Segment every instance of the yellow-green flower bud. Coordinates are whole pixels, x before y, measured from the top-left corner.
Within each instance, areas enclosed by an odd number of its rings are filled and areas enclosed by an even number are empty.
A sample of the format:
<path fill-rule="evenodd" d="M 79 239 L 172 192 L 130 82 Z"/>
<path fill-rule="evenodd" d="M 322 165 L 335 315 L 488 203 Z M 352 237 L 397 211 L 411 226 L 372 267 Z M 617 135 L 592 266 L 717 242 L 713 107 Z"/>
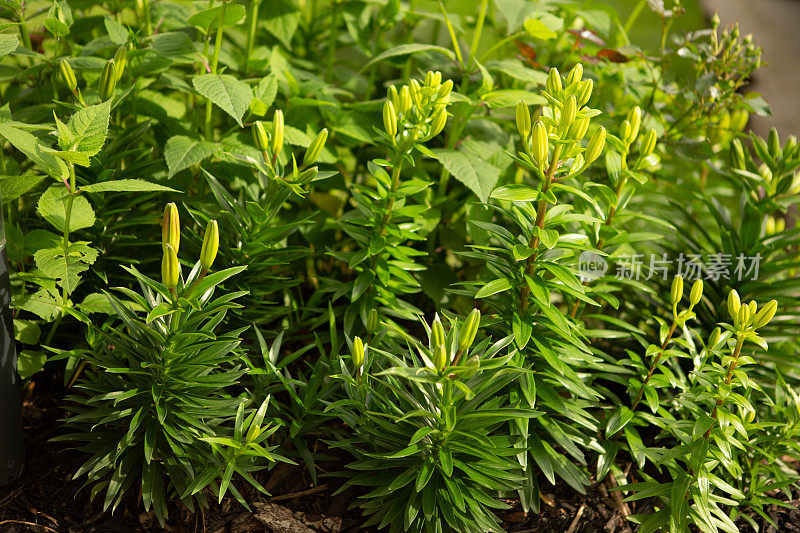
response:
<path fill-rule="evenodd" d="M 754 329 L 758 329 L 768 324 L 776 314 L 778 305 L 777 301 L 774 299 L 769 302 L 755 315 L 753 323 Z"/>
<path fill-rule="evenodd" d="M 775 224 L 775 233 L 782 233 L 785 229 L 785 219 L 783 218 L 777 218 Z"/>
<path fill-rule="evenodd" d="M 439 345 L 444 345 L 446 342 L 446 337 L 443 325 L 438 316 L 438 314 L 435 318 L 431 327 L 431 336 L 430 340 L 431 344 L 431 347 L 435 347 Z"/>
<path fill-rule="evenodd" d="M 212 219 L 207 224 L 201 249 L 200 259 L 201 267 L 206 270 L 210 269 L 214 261 L 218 251 L 219 245 L 219 233 L 217 221 Z"/>
<path fill-rule="evenodd" d="M 468 379 L 476 374 L 480 367 L 480 358 L 477 356 L 471 356 L 464 364 L 465 370 L 461 373 L 460 377 L 463 379 Z"/>
<path fill-rule="evenodd" d="M 384 104 L 383 109 L 383 122 L 385 130 L 390 137 L 394 137 L 397 133 L 397 119 L 395 109 L 391 101 L 387 100 Z"/>
<path fill-rule="evenodd" d="M 264 153 L 268 151 L 269 147 L 269 137 L 262 121 L 255 121 L 252 126 L 251 130 L 255 145 L 259 152 Z"/>
<path fill-rule="evenodd" d="M 122 45 L 117 51 L 114 57 L 117 81 L 121 78 L 124 72 L 127 62 L 127 56 L 128 50 L 126 45 Z"/>
<path fill-rule="evenodd" d="M 440 71 L 435 71 L 433 74 L 432 82 L 431 86 L 437 86 L 441 85 L 442 81 L 442 75 Z"/>
<path fill-rule="evenodd" d="M 800 173 L 798 173 L 794 175 L 789 191 L 790 194 L 800 194 Z"/>
<path fill-rule="evenodd" d="M 162 246 L 166 247 L 168 245 L 172 247 L 177 255 L 179 250 L 180 238 L 180 222 L 178 209 L 175 203 L 171 202 L 166 205 L 162 218 Z"/>
<path fill-rule="evenodd" d="M 521 101 L 516 105 L 516 123 L 519 134 L 523 140 L 527 140 L 528 137 L 531 131 L 531 119 L 530 112 L 527 105 Z"/>
<path fill-rule="evenodd" d="M 430 130 L 430 137 L 433 137 L 437 135 L 444 129 L 447 119 L 447 113 L 445 108 L 441 108 L 435 111 L 431 121 Z"/>
<path fill-rule="evenodd" d="M 756 313 L 757 309 L 757 303 L 755 300 L 751 300 L 747 305 L 749 313 L 749 317 L 754 317 Z"/>
<path fill-rule="evenodd" d="M 745 170 L 746 168 L 746 161 L 744 149 L 742 144 L 739 139 L 734 139 L 731 143 L 730 153 L 731 157 L 731 165 L 734 169 Z"/>
<path fill-rule="evenodd" d="M 569 138 L 577 140 L 581 140 L 585 135 L 588 130 L 588 127 L 590 122 L 589 118 L 584 117 L 575 120 L 570 127 L 569 134 Z"/>
<path fill-rule="evenodd" d="M 440 87 L 437 96 L 440 101 L 446 102 L 453 88 L 453 81 L 448 78 Z"/>
<path fill-rule="evenodd" d="M 434 74 L 432 71 L 428 71 L 425 76 L 424 80 L 424 84 L 428 86 L 433 86 L 434 84 Z"/>
<path fill-rule="evenodd" d="M 368 313 L 366 326 L 367 332 L 371 335 L 376 332 L 379 325 L 379 315 L 377 309 L 374 308 Z"/>
<path fill-rule="evenodd" d="M 387 93 L 387 97 L 393 104 L 396 109 L 400 109 L 400 101 L 398 92 L 395 86 L 393 85 L 389 87 Z"/>
<path fill-rule="evenodd" d="M 459 331 L 458 351 L 462 353 L 468 350 L 474 341 L 480 324 L 480 312 L 477 308 L 473 310 L 464 321 Z"/>
<path fill-rule="evenodd" d="M 408 86 L 411 100 L 418 110 L 422 108 L 422 103 L 421 88 L 419 82 L 415 79 L 411 79 Z"/>
<path fill-rule="evenodd" d="M 591 138 L 584 153 L 584 158 L 585 160 L 584 165 L 588 165 L 597 159 L 601 154 L 604 147 L 606 136 L 606 132 L 605 128 L 601 126 L 595 132 Z"/>
<path fill-rule="evenodd" d="M 582 64 L 578 63 L 570 70 L 566 80 L 566 85 L 570 86 L 581 81 L 582 80 L 583 70 Z"/>
<path fill-rule="evenodd" d="M 577 102 L 579 107 L 587 104 L 591 96 L 593 89 L 593 81 L 591 79 L 580 82 L 580 88 L 577 94 Z"/>
<path fill-rule="evenodd" d="M 353 341 L 352 362 L 355 369 L 359 369 L 363 366 L 365 359 L 365 351 L 363 342 L 360 337 L 356 336 Z"/>
<path fill-rule="evenodd" d="M 327 128 L 323 128 L 318 134 L 306 150 L 303 161 L 303 166 L 308 166 L 314 164 L 317 160 L 326 143 L 328 132 Z"/>
<path fill-rule="evenodd" d="M 284 132 L 284 118 L 281 110 L 276 110 L 273 117 L 271 143 L 271 153 L 276 157 L 281 151 L 283 146 Z"/>
<path fill-rule="evenodd" d="M 684 282 L 683 277 L 679 275 L 674 278 L 671 288 L 671 293 L 670 300 L 673 306 L 677 305 L 683 297 L 684 286 Z"/>
<path fill-rule="evenodd" d="M 768 137 L 768 146 L 770 155 L 774 157 L 778 156 L 781 151 L 779 136 L 776 128 L 772 127 L 769 132 Z"/>
<path fill-rule="evenodd" d="M 440 344 L 435 346 L 433 350 L 433 361 L 435 369 L 441 374 L 446 368 L 449 362 L 448 354 L 445 346 Z"/>
<path fill-rule="evenodd" d="M 117 79 L 117 76 L 114 59 L 109 59 L 106 63 L 101 74 L 99 82 L 98 93 L 100 97 L 103 101 L 107 100 L 112 97 L 115 91 Z"/>
<path fill-rule="evenodd" d="M 740 132 L 744 130 L 749 120 L 749 113 L 743 109 L 739 109 L 732 112 L 730 116 L 731 118 L 730 125 L 732 132 Z"/>
<path fill-rule="evenodd" d="M 570 95 L 564 105 L 562 109 L 561 119 L 559 125 L 564 131 L 568 131 L 569 127 L 575 119 L 577 110 L 577 105 L 575 97 L 572 95 Z"/>
<path fill-rule="evenodd" d="M 410 90 L 408 86 L 403 86 L 400 91 L 399 97 L 400 99 L 400 104 L 398 107 L 399 112 L 405 116 L 406 116 L 410 110 L 412 105 L 412 101 L 410 93 Z"/>
<path fill-rule="evenodd" d="M 621 140 L 627 144 L 629 143 L 629 137 L 631 133 L 631 124 L 627 119 L 622 121 L 619 131 L 619 136 Z"/>
<path fill-rule="evenodd" d="M 765 222 L 765 235 L 768 236 L 775 234 L 776 226 L 776 220 L 772 216 L 768 216 Z"/>
<path fill-rule="evenodd" d="M 161 269 L 162 282 L 168 289 L 172 290 L 177 287 L 180 276 L 180 267 L 176 251 L 171 245 L 167 244 L 163 249 Z"/>
<path fill-rule="evenodd" d="M 634 106 L 628 114 L 628 121 L 630 124 L 631 131 L 630 132 L 630 136 L 628 142 L 632 142 L 638 137 L 639 131 L 641 124 L 642 112 L 640 106 Z"/>
<path fill-rule="evenodd" d="M 737 327 L 742 328 L 746 327 L 751 317 L 750 309 L 748 305 L 741 305 L 738 312 L 736 319 L 736 323 Z"/>
<path fill-rule="evenodd" d="M 716 327 L 712 332 L 709 338 L 707 346 L 709 348 L 714 348 L 719 342 L 721 334 L 721 331 L 719 327 Z"/>
<path fill-rule="evenodd" d="M 729 294 L 727 300 L 727 307 L 729 314 L 732 319 L 736 319 L 738 315 L 741 305 L 740 298 L 736 290 L 732 289 Z"/>
<path fill-rule="evenodd" d="M 548 77 L 546 81 L 546 90 L 552 95 L 556 97 L 562 90 L 562 82 L 560 74 L 557 68 L 552 67 L 549 72 Z"/>
<path fill-rule="evenodd" d="M 640 148 L 640 153 L 642 158 L 647 157 L 653 153 L 655 149 L 657 141 L 657 135 L 655 130 L 651 128 L 645 135 L 642 142 Z"/>
<path fill-rule="evenodd" d="M 701 300 L 703 291 L 703 281 L 699 279 L 694 282 L 694 283 L 691 289 L 690 294 L 690 305 L 693 307 Z"/>
<path fill-rule="evenodd" d="M 536 163 L 541 167 L 545 166 L 547 162 L 548 150 L 548 137 L 546 129 L 543 123 L 539 120 L 537 120 L 532 129 L 532 155 Z"/>
<path fill-rule="evenodd" d="M 71 92 L 75 92 L 77 88 L 77 82 L 75 74 L 70 64 L 67 60 L 62 58 L 59 62 L 60 73 L 62 80 L 67 87 Z"/>

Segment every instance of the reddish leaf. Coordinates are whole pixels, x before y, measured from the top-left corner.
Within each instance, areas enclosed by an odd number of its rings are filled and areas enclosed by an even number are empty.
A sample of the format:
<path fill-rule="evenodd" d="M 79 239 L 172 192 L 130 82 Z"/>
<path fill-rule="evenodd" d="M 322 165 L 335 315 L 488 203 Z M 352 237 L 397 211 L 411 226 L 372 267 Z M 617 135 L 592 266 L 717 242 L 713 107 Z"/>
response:
<path fill-rule="evenodd" d="M 621 53 L 615 50 L 605 48 L 600 50 L 597 54 L 598 57 L 617 63 L 624 63 L 630 61 L 628 57 Z"/>

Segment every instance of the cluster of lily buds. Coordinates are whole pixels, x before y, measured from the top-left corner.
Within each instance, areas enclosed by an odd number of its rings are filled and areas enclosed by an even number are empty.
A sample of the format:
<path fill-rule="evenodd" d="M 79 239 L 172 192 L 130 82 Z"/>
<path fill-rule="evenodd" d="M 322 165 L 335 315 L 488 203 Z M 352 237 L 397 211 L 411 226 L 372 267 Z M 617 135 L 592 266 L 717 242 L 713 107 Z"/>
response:
<path fill-rule="evenodd" d="M 768 216 L 765 222 L 765 236 L 770 236 L 781 233 L 785 230 L 785 219 L 781 217 L 776 218 L 772 216 Z"/>
<path fill-rule="evenodd" d="M 678 314 L 677 307 L 683 298 L 684 292 L 684 279 L 679 275 L 673 279 L 671 290 L 670 301 L 672 305 L 674 318 L 679 325 L 683 325 L 686 321 L 695 316 L 693 309 L 699 303 L 702 298 L 703 290 L 703 281 L 699 279 L 694 282 L 690 291 L 689 300 L 689 307 Z"/>
<path fill-rule="evenodd" d="M 735 330 L 740 333 L 753 332 L 763 327 L 769 323 L 776 314 L 778 305 L 776 300 L 771 300 L 759 310 L 758 310 L 756 301 L 752 300 L 746 304 L 742 303 L 736 290 L 734 288 L 729 294 L 727 300 L 727 306 L 729 314 L 734 321 Z"/>
<path fill-rule="evenodd" d="M 795 196 L 800 194 L 800 175 L 792 171 L 800 165 L 800 146 L 795 136 L 789 136 L 782 145 L 776 128 L 772 128 L 766 139 L 758 136 L 751 132 L 750 137 L 752 151 L 739 139 L 734 139 L 730 145 L 730 164 L 733 169 L 747 172 L 739 174 L 746 177 L 760 176 L 759 187 L 763 187 L 766 196 Z"/>
<path fill-rule="evenodd" d="M 579 172 L 584 170 L 601 155 L 605 145 L 606 131 L 602 126 L 595 129 L 584 149 L 580 143 L 589 131 L 591 118 L 597 115 L 598 111 L 585 106 L 591 97 L 593 86 L 592 80 L 583 80 L 583 65 L 577 64 L 563 80 L 557 68 L 551 68 L 546 82 L 544 94 L 549 102 L 534 120 L 526 103 L 520 102 L 516 109 L 516 124 L 523 143 L 523 153 L 531 159 L 533 166 L 543 173 L 552 163 L 551 154 L 555 146 L 561 146 L 564 151 L 559 154 L 559 160 L 573 160 L 570 172 Z"/>
<path fill-rule="evenodd" d="M 387 98 L 382 109 L 384 129 L 394 144 L 398 142 L 396 137 L 400 133 L 402 141 L 409 135 L 413 136 L 413 141 L 426 141 L 436 136 L 443 130 L 447 120 L 447 106 L 454 83 L 450 80 L 442 81 L 441 72 L 427 72 L 422 84 L 414 78 L 398 90 L 394 85 L 389 88 Z"/>
<path fill-rule="evenodd" d="M 170 202 L 166 205 L 162 218 L 162 257 L 161 270 L 162 282 L 174 296 L 181 277 L 181 269 L 178 257 L 181 236 L 179 212 L 175 203 Z M 200 254 L 201 278 L 211 268 L 218 252 L 219 244 L 219 232 L 217 220 L 210 220 L 207 225 Z"/>
<path fill-rule="evenodd" d="M 252 124 L 251 131 L 256 148 L 261 152 L 265 163 L 273 177 L 278 176 L 284 181 L 293 185 L 303 185 L 311 181 L 316 177 L 318 170 L 314 165 L 318 159 L 325 145 L 328 135 L 328 130 L 324 127 L 309 145 L 299 166 L 293 154 L 292 157 L 292 168 L 290 177 L 279 176 L 281 171 L 277 164 L 277 159 L 284 146 L 284 116 L 282 110 L 276 110 L 269 128 L 263 121 L 256 121 Z"/>
<path fill-rule="evenodd" d="M 715 123 L 709 126 L 708 135 L 708 139 L 715 148 L 726 145 L 735 137 L 745 129 L 749 120 L 749 114 L 746 110 L 740 109 L 732 111 L 724 109 L 719 114 Z"/>

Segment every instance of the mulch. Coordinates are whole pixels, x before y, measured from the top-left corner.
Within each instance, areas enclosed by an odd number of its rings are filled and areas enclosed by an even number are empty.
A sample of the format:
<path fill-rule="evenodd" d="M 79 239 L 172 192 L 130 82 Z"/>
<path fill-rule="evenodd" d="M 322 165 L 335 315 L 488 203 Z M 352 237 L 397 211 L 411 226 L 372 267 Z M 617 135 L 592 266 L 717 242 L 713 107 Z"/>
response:
<path fill-rule="evenodd" d="M 48 442 L 60 431 L 57 420 L 61 415 L 57 397 L 28 390 L 25 395 L 23 410 L 27 451 L 27 464 L 22 478 L 0 489 L 0 533 L 42 532 L 47 533 L 117 533 L 166 531 L 177 533 L 256 533 L 348 533 L 362 531 L 360 512 L 350 506 L 357 496 L 352 488 L 334 496 L 341 483 L 337 478 L 322 479 L 314 486 L 305 468 L 282 464 L 271 470 L 261 472 L 258 478 L 270 493 L 270 497 L 262 495 L 244 483 L 237 485 L 252 508 L 248 510 L 233 499 L 226 499 L 220 504 L 213 503 L 204 513 L 191 513 L 179 504 L 170 504 L 168 523 L 162 529 L 153 512 L 145 513 L 140 500 L 133 491 L 126 496 L 114 514 L 102 512 L 102 501 L 89 501 L 89 489 L 82 487 L 84 480 L 71 478 L 85 458 L 80 452 L 64 449 L 62 444 Z M 591 485 L 583 496 L 563 484 L 545 488 L 538 514 L 525 514 L 516 500 L 506 500 L 513 508 L 499 513 L 504 529 L 511 533 L 612 533 L 633 531 L 633 525 L 620 517 L 625 511 L 604 484 Z M 774 527 L 759 518 L 765 533 L 800 532 L 800 491 L 795 491 L 792 509 L 774 507 L 768 511 L 778 527 Z M 652 502 L 637 502 L 632 512 L 647 512 Z M 743 523 L 742 531 L 750 529 Z"/>

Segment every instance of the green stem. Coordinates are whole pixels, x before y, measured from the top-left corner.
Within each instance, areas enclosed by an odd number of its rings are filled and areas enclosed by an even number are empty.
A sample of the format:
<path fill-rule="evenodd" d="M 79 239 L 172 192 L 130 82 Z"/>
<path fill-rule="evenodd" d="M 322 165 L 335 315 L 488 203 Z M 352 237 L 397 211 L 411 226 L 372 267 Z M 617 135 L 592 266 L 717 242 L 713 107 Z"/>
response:
<path fill-rule="evenodd" d="M 635 22 L 638 18 L 646 4 L 648 0 L 640 0 L 633 10 L 625 23 L 623 29 L 626 37 Z"/>
<path fill-rule="evenodd" d="M 74 199 L 77 193 L 76 186 L 76 180 L 74 164 L 68 162 L 69 176 L 69 194 L 65 208 L 64 225 L 62 243 L 62 252 L 65 258 L 68 254 L 70 230 L 71 215 Z M 69 299 L 68 285 L 65 280 L 62 289 L 62 307 L 60 315 L 56 318 L 45 340 L 45 344 L 49 345 L 58 329 L 63 318 L 66 314 L 65 310 L 67 306 Z"/>
<path fill-rule="evenodd" d="M 145 26 L 145 33 L 148 37 L 152 35 L 152 28 L 150 8 L 150 4 L 149 0 L 142 0 L 143 11 L 143 15 Z"/>
<path fill-rule="evenodd" d="M 258 13 L 260 2 L 260 0 L 251 0 L 247 16 L 248 18 L 248 29 L 245 54 L 244 67 L 244 75 L 248 77 L 250 68 L 250 60 L 254 46 L 258 20 Z"/>
<path fill-rule="evenodd" d="M 642 398 L 644 389 L 649 382 L 663 355 L 663 354 L 677 327 L 677 322 L 673 322 L 668 333 L 650 367 L 648 373 L 639 390 L 631 406 L 631 410 L 634 411 Z"/>
<path fill-rule="evenodd" d="M 473 59 L 477 51 L 480 41 L 488 8 L 488 0 L 482 0 L 477 21 L 473 35 L 473 38 L 471 43 L 469 59 Z"/>
<path fill-rule="evenodd" d="M 224 28 L 222 22 L 224 19 L 227 6 L 227 0 L 222 5 L 222 9 L 220 14 L 215 41 L 214 52 L 210 67 L 211 73 L 216 75 L 221 47 Z M 206 101 L 205 114 L 205 136 L 207 140 L 212 140 L 212 130 L 211 126 L 212 114 L 212 103 L 210 99 Z"/>
<path fill-rule="evenodd" d="M 32 51 L 32 44 L 28 30 L 24 13 L 24 4 L 20 6 L 20 10 L 18 15 L 19 23 L 19 30 L 21 39 L 26 48 Z M 33 57 L 28 57 L 28 61 L 30 65 L 34 65 L 34 61 Z"/>
<path fill-rule="evenodd" d="M 499 48 L 515 40 L 524 35 L 524 32 L 517 32 L 501 40 L 496 43 L 491 47 L 485 53 L 480 56 L 479 62 L 483 64 L 487 58 Z"/>
<path fill-rule="evenodd" d="M 331 20 L 331 25 L 329 29 L 328 42 L 328 54 L 326 72 L 326 79 L 330 81 L 333 71 L 333 66 L 335 61 L 337 40 L 338 36 L 338 30 L 337 32 L 339 9 L 338 2 L 334 1 L 331 6 L 332 11 Z"/>
<path fill-rule="evenodd" d="M 458 64 L 461 70 L 464 71 L 466 67 L 454 29 L 447 13 L 441 0 L 439 0 L 439 6 L 449 33 Z"/>

